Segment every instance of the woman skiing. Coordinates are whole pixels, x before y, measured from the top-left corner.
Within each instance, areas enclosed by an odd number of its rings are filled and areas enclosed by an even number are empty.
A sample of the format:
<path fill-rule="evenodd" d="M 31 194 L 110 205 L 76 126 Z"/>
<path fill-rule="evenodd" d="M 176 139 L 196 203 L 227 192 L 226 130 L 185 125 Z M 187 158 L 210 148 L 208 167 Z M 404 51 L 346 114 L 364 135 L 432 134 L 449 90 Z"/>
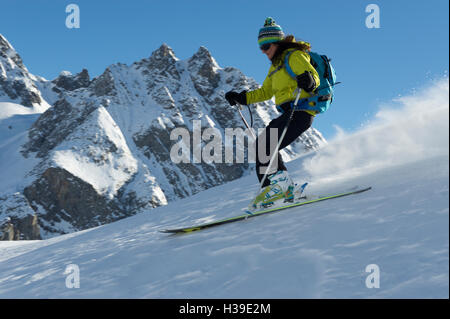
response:
<path fill-rule="evenodd" d="M 282 133 L 289 121 L 290 112 L 297 88 L 301 89 L 300 99 L 310 97 L 312 92 L 320 85 L 319 75 L 311 64 L 309 55 L 310 47 L 309 43 L 303 42 L 296 42 L 294 36 L 290 35 L 285 37 L 282 28 L 270 17 L 265 20 L 264 26 L 259 30 L 258 43 L 261 50 L 271 62 L 268 74 L 261 88 L 253 91 L 243 91 L 239 93 L 232 91 L 226 93 L 225 98 L 232 105 L 238 104 L 247 105 L 268 100 L 275 96 L 275 101 L 277 108 L 282 114 L 271 121 L 256 141 L 256 170 L 259 181 L 264 180 L 259 193 L 249 206 L 250 210 L 254 210 L 270 205 L 279 200 L 292 201 L 294 197 L 294 184 L 288 174 L 280 153 L 277 154 L 278 158 L 273 167 L 266 167 L 268 162 L 262 163 L 259 157 L 259 148 L 265 148 L 265 154 L 269 154 L 270 159 L 276 149 L 271 143 L 271 134 L 277 134 L 276 141 L 280 140 Z M 311 126 L 316 112 L 308 110 L 295 110 L 284 137 L 278 151 L 289 145 Z M 284 66 L 285 59 L 288 54 L 288 62 L 291 69 L 295 74 L 295 78 L 290 75 Z"/>

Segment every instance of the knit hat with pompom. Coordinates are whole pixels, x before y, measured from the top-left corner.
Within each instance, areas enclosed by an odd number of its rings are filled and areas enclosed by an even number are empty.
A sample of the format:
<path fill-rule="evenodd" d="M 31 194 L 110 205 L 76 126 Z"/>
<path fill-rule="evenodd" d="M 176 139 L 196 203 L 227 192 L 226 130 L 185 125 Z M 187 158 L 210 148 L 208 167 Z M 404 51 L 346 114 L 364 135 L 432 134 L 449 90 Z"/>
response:
<path fill-rule="evenodd" d="M 270 17 L 268 17 L 265 21 L 264 26 L 259 30 L 258 41 L 258 45 L 260 46 L 269 43 L 277 42 L 283 40 L 284 36 L 283 30 L 280 26 L 276 24 L 274 19 Z"/>

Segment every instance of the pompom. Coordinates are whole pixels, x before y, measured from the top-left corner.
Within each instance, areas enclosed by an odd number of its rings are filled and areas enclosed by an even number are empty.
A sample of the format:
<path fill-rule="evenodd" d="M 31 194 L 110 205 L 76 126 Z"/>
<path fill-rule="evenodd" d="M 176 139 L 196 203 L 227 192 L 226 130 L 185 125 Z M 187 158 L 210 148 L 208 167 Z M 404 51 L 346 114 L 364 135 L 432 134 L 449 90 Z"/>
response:
<path fill-rule="evenodd" d="M 273 26 L 275 26 L 276 25 L 275 20 L 271 17 L 267 17 L 265 20 L 264 27 Z"/>

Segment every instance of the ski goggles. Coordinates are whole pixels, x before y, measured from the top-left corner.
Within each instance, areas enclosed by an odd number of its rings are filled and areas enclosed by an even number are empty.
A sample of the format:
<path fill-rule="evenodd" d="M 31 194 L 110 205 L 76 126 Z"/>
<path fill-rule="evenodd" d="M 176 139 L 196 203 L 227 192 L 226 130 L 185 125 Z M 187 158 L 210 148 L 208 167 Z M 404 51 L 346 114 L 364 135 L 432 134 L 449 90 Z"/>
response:
<path fill-rule="evenodd" d="M 272 43 L 266 43 L 262 45 L 261 44 L 260 49 L 263 51 L 267 51 L 270 47 Z"/>

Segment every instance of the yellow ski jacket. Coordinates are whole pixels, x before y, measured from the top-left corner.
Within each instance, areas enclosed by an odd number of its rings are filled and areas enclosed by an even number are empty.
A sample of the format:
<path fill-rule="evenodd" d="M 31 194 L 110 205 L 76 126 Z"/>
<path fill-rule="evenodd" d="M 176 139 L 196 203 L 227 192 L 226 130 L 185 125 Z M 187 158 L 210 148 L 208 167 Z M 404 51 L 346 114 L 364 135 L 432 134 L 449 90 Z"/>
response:
<path fill-rule="evenodd" d="M 269 69 L 268 74 L 261 88 L 246 93 L 247 103 L 248 104 L 256 103 L 268 100 L 275 96 L 275 102 L 277 106 L 295 100 L 295 91 L 297 87 L 297 81 L 291 77 L 284 66 L 286 54 L 290 51 L 294 51 L 289 57 L 289 64 L 293 72 L 298 75 L 302 74 L 306 71 L 310 71 L 315 79 L 316 85 L 315 90 L 320 84 L 320 80 L 317 72 L 310 62 L 310 56 L 305 52 L 294 49 L 288 49 L 283 52 L 283 55 L 280 60 L 280 64 L 275 66 L 273 64 Z M 312 95 L 303 90 L 302 90 L 300 98 L 310 97 Z M 313 115 L 317 114 L 313 111 L 305 111 Z"/>

